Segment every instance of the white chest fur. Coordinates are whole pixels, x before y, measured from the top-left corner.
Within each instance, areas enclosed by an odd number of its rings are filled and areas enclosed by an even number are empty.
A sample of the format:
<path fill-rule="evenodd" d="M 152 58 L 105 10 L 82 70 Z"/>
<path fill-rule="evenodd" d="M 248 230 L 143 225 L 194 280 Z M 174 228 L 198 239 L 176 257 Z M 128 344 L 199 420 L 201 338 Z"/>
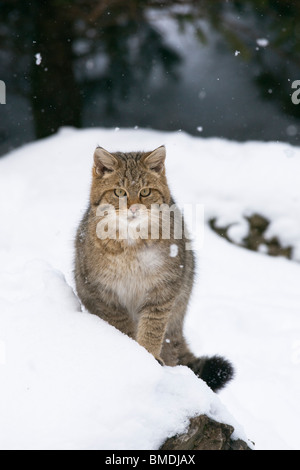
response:
<path fill-rule="evenodd" d="M 109 278 L 110 288 L 115 294 L 120 304 L 127 309 L 128 312 L 134 316 L 138 311 L 145 301 L 147 297 L 147 293 L 153 288 L 158 281 L 158 272 L 163 264 L 163 256 L 156 247 L 147 247 L 134 251 L 126 251 L 120 255 L 116 256 L 110 268 L 110 273 Z"/>

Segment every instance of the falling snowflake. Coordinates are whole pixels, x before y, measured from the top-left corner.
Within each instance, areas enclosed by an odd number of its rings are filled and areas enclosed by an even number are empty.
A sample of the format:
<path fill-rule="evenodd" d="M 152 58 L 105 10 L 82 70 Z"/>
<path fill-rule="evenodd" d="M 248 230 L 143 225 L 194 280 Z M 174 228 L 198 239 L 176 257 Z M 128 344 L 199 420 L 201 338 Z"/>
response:
<path fill-rule="evenodd" d="M 267 47 L 269 44 L 269 40 L 265 38 L 260 38 L 256 40 L 256 43 L 259 45 L 257 46 L 263 47 Z"/>
<path fill-rule="evenodd" d="M 38 54 L 35 54 L 35 56 L 36 62 L 35 60 L 36 65 L 40 65 L 42 60 L 42 57 L 40 53 L 36 53 Z"/>

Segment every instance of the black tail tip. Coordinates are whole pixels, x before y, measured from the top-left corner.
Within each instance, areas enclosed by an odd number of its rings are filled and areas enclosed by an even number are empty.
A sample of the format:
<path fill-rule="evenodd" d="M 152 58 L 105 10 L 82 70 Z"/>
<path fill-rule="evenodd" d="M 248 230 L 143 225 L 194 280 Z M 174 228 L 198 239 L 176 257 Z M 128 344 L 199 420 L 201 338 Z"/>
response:
<path fill-rule="evenodd" d="M 234 369 L 232 365 L 229 361 L 224 358 L 220 356 L 215 356 L 206 359 L 204 363 L 201 375 L 201 379 L 205 381 L 210 388 L 214 391 L 218 391 L 222 389 L 229 382 L 233 379 L 234 375 Z"/>
<path fill-rule="evenodd" d="M 189 366 L 199 378 L 206 382 L 209 387 L 215 392 L 221 390 L 229 382 L 233 379 L 234 375 L 234 369 L 231 363 L 226 359 L 220 356 L 216 356 L 210 357 L 203 357 L 198 359 Z"/>

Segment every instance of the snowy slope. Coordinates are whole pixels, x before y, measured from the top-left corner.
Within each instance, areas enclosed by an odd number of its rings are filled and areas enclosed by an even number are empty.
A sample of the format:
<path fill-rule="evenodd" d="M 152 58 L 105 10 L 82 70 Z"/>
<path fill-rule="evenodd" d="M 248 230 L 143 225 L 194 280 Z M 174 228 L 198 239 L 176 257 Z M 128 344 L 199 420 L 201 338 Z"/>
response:
<path fill-rule="evenodd" d="M 172 191 L 180 204 L 204 204 L 205 219 L 215 216 L 220 220 L 243 224 L 243 214 L 258 212 L 273 220 L 270 228 L 280 238 L 295 246 L 295 260 L 300 259 L 299 195 L 300 151 L 285 144 L 255 143 L 239 144 L 217 139 L 199 139 L 185 134 L 138 130 L 83 130 L 63 129 L 58 135 L 26 146 L 0 160 L 0 333 L 0 448 L 59 448 L 156 449 L 167 436 L 183 430 L 189 416 L 201 412 L 236 426 L 236 435 L 245 438 L 245 434 L 230 413 L 242 424 L 248 437 L 255 441 L 258 449 L 300 449 L 297 421 L 299 414 L 300 368 L 300 264 L 247 251 L 225 242 L 205 227 L 203 248 L 198 253 L 198 276 L 186 323 L 186 334 L 194 351 L 200 354 L 224 354 L 233 361 L 237 370 L 236 379 L 217 397 L 185 367 L 161 368 L 143 348 L 94 316 L 82 312 L 73 290 L 73 242 L 76 226 L 87 204 L 93 151 L 98 144 L 110 150 L 149 150 L 165 143 L 168 152 L 167 171 Z"/>
<path fill-rule="evenodd" d="M 204 412 L 214 418 L 227 422 L 235 423 L 219 400 L 202 381 L 198 380 L 191 371 L 184 367 L 163 368 L 138 344 L 96 317 L 79 312 L 78 302 L 62 275 L 44 262 L 34 261 L 27 263 L 24 269 L 16 275 L 8 274 L 2 286 L 5 290 L 1 301 L 0 330 L 6 344 L 6 357 L 1 366 L 0 435 L 0 449 L 157 449 L 167 437 L 185 429 L 187 418 L 197 412 Z M 11 296 L 10 300 L 2 300 L 6 296 Z"/>

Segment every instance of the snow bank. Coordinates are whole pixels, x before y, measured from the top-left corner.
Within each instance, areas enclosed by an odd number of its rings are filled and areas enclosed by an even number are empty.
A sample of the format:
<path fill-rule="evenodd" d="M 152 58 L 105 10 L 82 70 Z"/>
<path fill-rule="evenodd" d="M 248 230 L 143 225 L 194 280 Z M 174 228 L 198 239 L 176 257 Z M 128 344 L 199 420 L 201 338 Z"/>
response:
<path fill-rule="evenodd" d="M 196 354 L 224 354 L 233 361 L 237 370 L 236 378 L 221 395 L 221 400 L 185 367 L 163 368 L 139 345 L 96 317 L 80 311 L 78 302 L 73 292 L 73 243 L 76 227 L 86 207 L 91 176 L 92 153 L 98 144 L 110 150 L 149 150 L 165 144 L 167 148 L 167 170 L 172 191 L 180 204 L 204 204 L 206 221 L 215 216 L 219 223 L 236 222 L 236 237 L 243 233 L 244 214 L 258 212 L 273 221 L 268 230 L 294 246 L 297 260 L 300 248 L 300 230 L 298 222 L 300 207 L 298 176 L 300 172 L 300 150 L 284 144 L 256 143 L 239 144 L 217 139 L 201 139 L 178 133 L 137 130 L 83 130 L 63 129 L 59 134 L 19 149 L 0 160 L 0 349 L 0 448 L 155 449 L 169 436 L 184 429 L 190 416 L 201 412 L 236 427 L 236 437 L 245 438 L 244 432 L 226 410 L 233 413 L 258 448 L 299 448 L 300 443 L 295 416 L 299 415 L 300 302 L 299 293 L 300 266 L 295 263 L 250 252 L 229 244 L 205 228 L 203 249 L 198 254 L 198 277 L 186 324 L 186 334 Z"/>
<path fill-rule="evenodd" d="M 247 232 L 245 217 L 258 213 L 271 221 L 266 234 L 266 238 L 278 237 L 283 246 L 291 245 L 294 249 L 293 259 L 300 262 L 300 224 L 299 220 L 300 206 L 299 178 L 300 172 L 300 149 L 283 143 L 262 143 L 256 142 L 240 143 L 230 142 L 219 139 L 210 139 L 202 140 L 183 135 L 176 138 L 179 145 L 185 149 L 182 159 L 188 158 L 188 165 L 189 187 L 185 189 L 190 195 L 190 187 L 198 202 L 204 203 L 206 220 L 216 218 L 218 226 L 222 227 L 234 223 L 231 234 L 236 242 L 240 242 Z M 176 165 L 170 163 L 175 188 L 180 187 L 181 172 L 176 171 Z M 180 150 L 176 152 L 174 143 L 168 146 L 169 151 L 178 162 L 180 158 Z"/>
<path fill-rule="evenodd" d="M 0 367 L 1 386 L 0 397 L 0 448 L 8 449 L 156 449 L 167 437 L 184 430 L 188 423 L 188 417 L 200 412 L 205 413 L 215 419 L 236 424 L 214 393 L 186 367 L 162 368 L 144 348 L 95 316 L 80 312 L 80 307 L 76 297 L 62 275 L 44 262 L 35 261 L 26 264 L 22 271 L 1 275 L 0 330 L 7 357 Z"/>

